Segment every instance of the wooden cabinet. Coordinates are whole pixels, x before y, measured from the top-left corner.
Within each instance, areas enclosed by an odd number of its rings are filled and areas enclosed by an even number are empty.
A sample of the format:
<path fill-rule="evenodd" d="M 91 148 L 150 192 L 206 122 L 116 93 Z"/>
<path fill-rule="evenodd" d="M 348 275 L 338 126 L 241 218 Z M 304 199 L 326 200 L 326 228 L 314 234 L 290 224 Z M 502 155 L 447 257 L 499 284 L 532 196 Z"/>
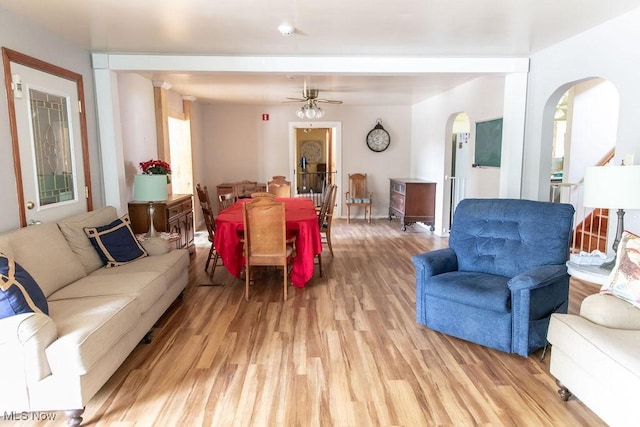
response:
<path fill-rule="evenodd" d="M 389 220 L 394 216 L 399 217 L 402 223 L 402 231 L 406 231 L 406 226 L 416 222 L 423 222 L 429 225 L 432 232 L 434 230 L 435 212 L 435 189 L 436 183 L 416 179 L 392 178 L 390 181 L 390 191 Z"/>
<path fill-rule="evenodd" d="M 234 200 L 241 198 L 249 198 L 253 192 L 266 192 L 266 184 L 253 181 L 239 181 L 241 182 L 224 183 L 217 185 L 217 196 L 229 193 L 233 194 Z M 219 205 L 219 211 L 221 208 Z"/>
<path fill-rule="evenodd" d="M 192 254 L 194 251 L 194 224 L 193 201 L 192 195 L 178 195 L 174 194 L 169 196 L 168 200 L 154 203 L 155 210 L 154 217 L 154 226 L 157 232 L 172 232 L 180 235 L 180 240 L 175 244 L 179 248 L 187 248 Z M 149 230 L 148 209 L 148 203 L 132 201 L 128 206 L 131 223 L 134 233 L 145 233 Z"/>

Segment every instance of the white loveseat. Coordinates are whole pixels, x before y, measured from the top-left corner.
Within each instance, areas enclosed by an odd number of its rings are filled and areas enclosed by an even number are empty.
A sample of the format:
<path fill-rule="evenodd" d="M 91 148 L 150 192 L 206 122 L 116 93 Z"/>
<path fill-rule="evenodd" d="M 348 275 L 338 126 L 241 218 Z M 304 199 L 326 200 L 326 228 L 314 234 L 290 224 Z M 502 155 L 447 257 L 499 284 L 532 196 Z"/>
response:
<path fill-rule="evenodd" d="M 156 250 L 159 254 L 147 256 L 118 267 L 106 268 L 84 232 L 83 228 L 101 226 L 118 219 L 115 208 L 107 207 L 59 222 L 26 227 L 0 236 L 0 252 L 12 258 L 32 276 L 43 291 L 48 303 L 49 315 L 41 313 L 26 313 L 0 319 L 0 353 L 3 367 L 0 371 L 0 413 L 65 410 L 70 425 L 81 424 L 81 415 L 87 403 L 112 375 L 136 346 L 150 331 L 154 324 L 187 286 L 189 257 L 187 250 Z"/>
<path fill-rule="evenodd" d="M 548 341 L 552 344 L 550 366 L 550 371 L 560 384 L 559 394 L 565 401 L 572 393 L 610 426 L 638 426 L 638 393 L 640 389 L 640 310 L 629 303 L 611 295 L 595 294 L 584 299 L 581 305 L 580 315 L 560 314 L 552 314 L 548 331 Z"/>

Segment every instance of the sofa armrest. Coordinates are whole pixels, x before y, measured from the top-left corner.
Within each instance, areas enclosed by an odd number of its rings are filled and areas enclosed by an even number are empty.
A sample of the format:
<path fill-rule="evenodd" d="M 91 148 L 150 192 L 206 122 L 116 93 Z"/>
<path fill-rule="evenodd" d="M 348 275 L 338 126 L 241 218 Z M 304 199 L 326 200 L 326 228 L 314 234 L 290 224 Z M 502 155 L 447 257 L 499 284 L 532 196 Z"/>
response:
<path fill-rule="evenodd" d="M 527 271 L 511 279 L 508 283 L 511 293 L 511 300 L 513 317 L 512 332 L 512 351 L 526 357 L 532 351 L 543 346 L 546 341 L 546 335 L 551 314 L 556 312 L 566 313 L 568 308 L 569 276 L 565 265 L 544 265 Z"/>
<path fill-rule="evenodd" d="M 424 280 L 436 275 L 448 272 L 457 271 L 458 267 L 457 258 L 455 252 L 449 248 L 444 248 L 413 256 L 412 259 L 416 270 L 417 278 Z"/>
<path fill-rule="evenodd" d="M 12 368 L 0 370 L 0 384 L 5 384 L 5 376 L 10 376 L 13 381 L 19 379 L 27 384 L 38 381 L 50 374 L 50 368 L 45 353 L 45 349 L 58 338 L 56 325 L 50 317 L 41 313 L 25 313 L 0 320 L 0 347 L 2 351 L 3 359 L 8 358 L 13 364 L 4 365 Z"/>

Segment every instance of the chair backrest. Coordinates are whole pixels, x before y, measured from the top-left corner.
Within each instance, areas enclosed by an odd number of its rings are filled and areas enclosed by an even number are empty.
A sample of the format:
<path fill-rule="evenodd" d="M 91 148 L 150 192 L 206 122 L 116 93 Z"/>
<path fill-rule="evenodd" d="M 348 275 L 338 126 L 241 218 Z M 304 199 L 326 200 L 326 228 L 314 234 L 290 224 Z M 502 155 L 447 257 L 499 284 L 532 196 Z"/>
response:
<path fill-rule="evenodd" d="M 364 198 L 370 198 L 370 195 L 367 191 L 367 174 L 357 173 L 348 175 L 349 185 L 348 197 L 351 198 L 361 199 Z"/>
<path fill-rule="evenodd" d="M 247 203 L 243 204 L 243 214 L 245 245 L 245 256 L 248 265 L 268 265 L 286 263 L 287 254 L 286 237 L 285 204 L 262 196 Z"/>
<path fill-rule="evenodd" d="M 329 186 L 331 187 L 330 199 L 328 205 L 325 222 L 320 223 L 321 229 L 326 222 L 326 228 L 330 228 L 332 223 L 333 215 L 336 203 L 337 191 L 337 185 L 333 184 Z"/>
<path fill-rule="evenodd" d="M 250 194 L 252 199 L 262 198 L 275 199 L 276 195 L 272 193 L 268 192 L 254 192 Z"/>
<path fill-rule="evenodd" d="M 456 253 L 459 271 L 480 272 L 512 277 L 538 266 L 564 264 L 569 256 L 569 247 L 574 211 L 573 206 L 568 204 L 544 202 L 518 199 L 464 199 L 457 205 L 449 237 L 449 246 Z"/>
<path fill-rule="evenodd" d="M 234 204 L 234 197 L 233 193 L 223 193 L 225 194 L 221 194 L 218 196 L 219 206 L 219 212 L 229 207 Z"/>
<path fill-rule="evenodd" d="M 267 188 L 268 192 L 272 193 L 276 195 L 276 197 L 291 197 L 291 183 L 283 176 L 274 176 L 272 180 L 268 182 Z"/>
<path fill-rule="evenodd" d="M 318 222 L 321 229 L 323 225 L 327 221 L 327 217 L 329 213 L 329 210 L 333 211 L 331 204 L 335 204 L 335 199 L 337 191 L 337 185 L 333 184 L 327 186 L 325 190 L 325 195 L 318 214 Z"/>
<path fill-rule="evenodd" d="M 209 235 L 210 240 L 213 242 L 215 231 L 215 223 L 212 204 L 211 205 L 209 196 L 207 186 L 202 186 L 198 183 L 196 186 L 196 190 L 200 204 L 203 216 L 204 221 Z"/>

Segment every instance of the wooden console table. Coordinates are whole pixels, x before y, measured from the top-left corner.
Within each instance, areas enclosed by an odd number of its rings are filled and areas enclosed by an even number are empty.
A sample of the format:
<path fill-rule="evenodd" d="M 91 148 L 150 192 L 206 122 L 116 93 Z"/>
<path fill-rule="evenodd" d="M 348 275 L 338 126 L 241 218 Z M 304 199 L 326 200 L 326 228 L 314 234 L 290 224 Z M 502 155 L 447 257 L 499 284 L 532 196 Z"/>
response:
<path fill-rule="evenodd" d="M 390 178 L 390 187 L 389 218 L 390 221 L 393 215 L 399 217 L 402 223 L 402 231 L 406 231 L 406 226 L 418 222 L 423 222 L 430 226 L 430 230 L 434 231 L 435 211 L 435 189 L 436 183 L 417 179 L 397 178 Z"/>
<path fill-rule="evenodd" d="M 155 210 L 154 219 L 154 226 L 157 232 L 168 232 L 180 234 L 180 239 L 175 244 L 177 248 L 188 248 L 191 254 L 195 252 L 194 239 L 194 229 L 193 196 L 189 194 L 185 195 L 172 194 L 168 196 L 168 200 L 154 203 Z M 145 233 L 149 230 L 148 207 L 148 203 L 132 201 L 128 205 L 129 214 L 132 228 L 135 234 Z"/>
<path fill-rule="evenodd" d="M 230 193 L 233 194 L 234 200 L 241 198 L 247 198 L 251 196 L 251 193 L 258 192 L 266 192 L 267 187 L 265 183 L 259 183 L 255 181 L 238 181 L 240 182 L 235 182 L 218 184 L 216 188 L 217 190 L 217 196 Z M 219 211 L 221 208 L 219 205 Z"/>

